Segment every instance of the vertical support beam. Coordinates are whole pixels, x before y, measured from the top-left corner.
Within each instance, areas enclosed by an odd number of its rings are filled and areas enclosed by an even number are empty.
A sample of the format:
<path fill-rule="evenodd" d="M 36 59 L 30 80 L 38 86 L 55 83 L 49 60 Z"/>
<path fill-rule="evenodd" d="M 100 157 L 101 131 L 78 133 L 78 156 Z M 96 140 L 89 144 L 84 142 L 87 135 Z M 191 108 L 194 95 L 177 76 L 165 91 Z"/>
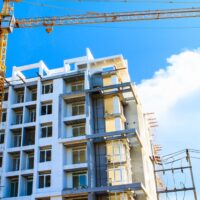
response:
<path fill-rule="evenodd" d="M 190 150 L 186 149 L 186 158 L 189 163 L 191 177 L 192 183 L 193 189 L 194 187 L 193 191 L 194 195 L 194 199 L 197 200 L 197 195 L 195 185 L 193 173 L 192 169 L 192 165 L 189 151 Z"/>
<path fill-rule="evenodd" d="M 92 138 L 91 140 L 88 140 L 87 143 L 87 154 L 88 170 L 88 187 L 91 188 L 96 186 L 95 170 L 95 159 L 94 146 Z"/>

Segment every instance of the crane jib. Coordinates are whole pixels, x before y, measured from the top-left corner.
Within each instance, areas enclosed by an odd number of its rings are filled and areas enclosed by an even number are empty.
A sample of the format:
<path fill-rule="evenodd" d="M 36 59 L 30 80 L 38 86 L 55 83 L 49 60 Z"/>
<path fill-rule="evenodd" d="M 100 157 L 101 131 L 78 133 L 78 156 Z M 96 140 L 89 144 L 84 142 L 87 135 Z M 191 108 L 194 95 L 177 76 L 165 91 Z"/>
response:
<path fill-rule="evenodd" d="M 155 10 L 143 11 L 123 12 L 101 13 L 87 14 L 77 15 L 73 15 L 53 17 L 40 17 L 30 18 L 16 19 L 14 26 L 16 28 L 23 28 L 39 27 L 46 26 L 44 27 L 56 26 L 69 25 L 88 24 L 94 24 L 110 22 L 122 22 L 131 21 L 152 20 L 164 19 L 185 18 L 191 18 L 200 17 L 200 8 L 186 8 L 182 9 L 175 9 Z"/>

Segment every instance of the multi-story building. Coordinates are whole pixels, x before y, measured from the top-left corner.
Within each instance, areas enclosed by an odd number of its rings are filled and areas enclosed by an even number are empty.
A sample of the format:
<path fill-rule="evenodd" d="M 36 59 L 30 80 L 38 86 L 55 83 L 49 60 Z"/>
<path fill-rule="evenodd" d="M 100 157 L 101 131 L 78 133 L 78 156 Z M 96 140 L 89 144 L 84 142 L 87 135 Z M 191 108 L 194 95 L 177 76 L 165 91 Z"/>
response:
<path fill-rule="evenodd" d="M 6 200 L 16 199 L 23 200 L 95 200 L 156 200 L 155 182 L 151 157 L 151 151 L 150 136 L 138 98 L 135 91 L 135 87 L 131 82 L 128 70 L 127 61 L 120 55 L 95 59 L 87 48 L 87 55 L 73 59 L 65 60 L 63 68 L 48 69 L 42 61 L 38 63 L 19 67 L 13 67 L 12 77 L 6 79 L 2 119 L 0 130 L 0 168 L 1 196 Z"/>

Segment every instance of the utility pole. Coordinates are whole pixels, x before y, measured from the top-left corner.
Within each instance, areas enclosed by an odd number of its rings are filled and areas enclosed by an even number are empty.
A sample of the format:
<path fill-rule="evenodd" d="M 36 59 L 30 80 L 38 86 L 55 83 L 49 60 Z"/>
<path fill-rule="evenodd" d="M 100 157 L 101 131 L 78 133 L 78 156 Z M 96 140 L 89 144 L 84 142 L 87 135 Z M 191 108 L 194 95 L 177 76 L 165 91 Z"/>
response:
<path fill-rule="evenodd" d="M 186 158 L 189 164 L 190 169 L 190 173 L 192 182 L 194 197 L 194 199 L 197 200 L 197 195 L 195 185 L 193 173 L 192 169 L 192 165 L 189 151 L 190 150 L 186 149 Z"/>

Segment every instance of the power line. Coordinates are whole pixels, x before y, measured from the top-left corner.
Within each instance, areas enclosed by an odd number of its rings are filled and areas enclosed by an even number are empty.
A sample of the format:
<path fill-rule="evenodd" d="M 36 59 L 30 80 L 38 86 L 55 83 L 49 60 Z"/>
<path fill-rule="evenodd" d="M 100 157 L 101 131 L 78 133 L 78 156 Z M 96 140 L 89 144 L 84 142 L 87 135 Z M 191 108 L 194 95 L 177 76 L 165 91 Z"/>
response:
<path fill-rule="evenodd" d="M 200 4 L 200 2 L 198 1 L 165 1 L 151 0 L 147 1 L 149 0 L 140 0 L 142 1 L 138 0 L 49 0 L 47 1 L 56 2 L 61 2 L 65 3 L 70 2 L 77 2 L 82 3 L 86 2 L 90 3 L 88 2 L 104 3 L 151 3 L 168 4 Z"/>
<path fill-rule="evenodd" d="M 200 26 L 177 26 L 179 27 L 175 26 L 162 26 L 164 27 L 156 26 L 104 26 L 98 25 L 100 26 L 88 25 L 90 26 L 85 25 L 83 26 L 79 25 L 79 27 L 85 28 L 84 27 L 88 28 L 92 28 L 107 29 L 117 29 L 124 30 L 122 29 L 127 30 L 125 29 L 130 30 L 140 30 L 144 29 L 146 30 L 150 29 L 149 30 L 153 29 L 164 30 L 168 29 L 168 30 L 172 29 L 170 30 L 174 30 L 191 29 L 200 29 Z"/>
<path fill-rule="evenodd" d="M 81 10 L 70 8 L 65 7 L 61 6 L 57 6 L 44 3 L 39 3 L 27 1 L 24 1 L 20 3 L 22 3 L 29 4 L 35 6 L 44 7 L 56 9 L 60 9 L 74 12 L 83 13 L 81 12 L 86 12 L 86 13 L 90 11 Z"/>

